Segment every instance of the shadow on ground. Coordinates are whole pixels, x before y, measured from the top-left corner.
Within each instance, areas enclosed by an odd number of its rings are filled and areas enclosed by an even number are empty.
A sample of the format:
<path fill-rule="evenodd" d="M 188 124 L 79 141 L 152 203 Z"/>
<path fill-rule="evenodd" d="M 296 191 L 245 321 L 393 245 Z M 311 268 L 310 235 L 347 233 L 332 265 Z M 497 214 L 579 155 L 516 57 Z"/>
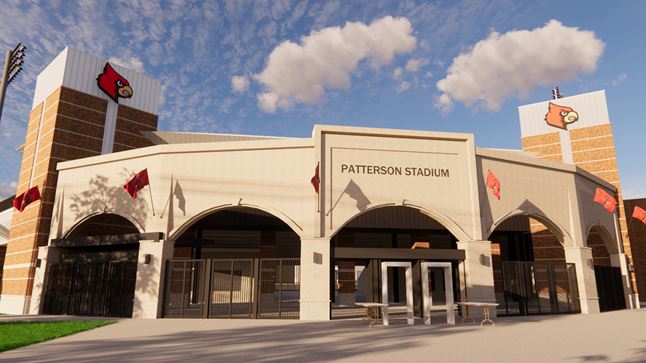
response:
<path fill-rule="evenodd" d="M 513 317 L 497 319 L 495 328 L 488 326 L 481 329 L 479 323 L 461 325 L 445 326 L 441 317 L 436 317 L 431 326 L 424 326 L 418 318 L 415 326 L 407 326 L 404 319 L 392 319 L 390 328 L 379 325 L 368 328 L 368 322 L 360 320 L 339 320 L 327 322 L 274 321 L 270 320 L 187 320 L 173 319 L 151 320 L 121 320 L 118 324 L 79 335 L 8 352 L 0 355 L 0 360 L 13 361 L 46 362 L 62 361 L 71 362 L 175 361 L 262 362 L 319 362 L 339 360 L 350 361 L 385 361 L 397 363 L 431 360 L 431 356 L 425 358 L 422 354 L 434 352 L 455 357 L 455 349 L 469 350 L 470 346 L 488 347 L 492 345 L 499 347 L 489 351 L 471 350 L 470 355 L 478 361 L 510 361 L 499 356 L 501 347 L 526 354 L 510 356 L 523 362 L 532 357 L 539 361 L 552 355 L 539 357 L 533 354 L 557 349 L 561 361 L 582 362 L 602 362 L 613 361 L 613 353 L 606 354 L 599 346 L 591 346 L 588 354 L 580 354 L 588 349 L 571 351 L 572 343 L 560 336 L 572 336 L 568 329 L 573 323 L 584 324 L 592 318 L 602 322 L 615 320 L 612 315 L 593 317 L 559 315 L 555 316 Z M 646 347 L 646 341 L 640 340 L 638 346 L 633 345 L 630 354 L 623 354 L 624 362 L 646 362 Z M 526 346 L 528 338 L 519 334 L 529 334 L 534 337 L 545 337 L 544 342 L 534 340 L 535 346 Z M 585 347 L 587 338 L 581 335 L 583 342 L 576 343 Z M 447 347 L 447 337 L 451 337 L 452 345 Z"/>

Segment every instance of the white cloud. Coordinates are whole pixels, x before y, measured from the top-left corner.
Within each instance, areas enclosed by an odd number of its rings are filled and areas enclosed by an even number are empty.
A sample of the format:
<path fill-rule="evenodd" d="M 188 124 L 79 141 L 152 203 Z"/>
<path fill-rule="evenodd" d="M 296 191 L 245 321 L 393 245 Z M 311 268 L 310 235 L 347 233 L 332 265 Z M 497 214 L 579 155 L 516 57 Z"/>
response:
<path fill-rule="evenodd" d="M 442 93 L 436 100 L 436 106 L 447 112 L 451 109 L 454 101 L 458 101 L 470 106 L 481 101 L 488 110 L 499 110 L 505 99 L 512 95 L 526 97 L 534 87 L 570 81 L 582 73 L 589 74 L 596 70 L 597 62 L 604 50 L 604 43 L 591 31 L 580 30 L 575 27 L 567 27 L 552 19 L 544 27 L 531 30 L 516 30 L 501 34 L 493 32 L 485 39 L 477 43 L 469 52 L 463 53 L 454 58 L 445 78 L 437 82 L 437 87 Z"/>
<path fill-rule="evenodd" d="M 249 79 L 245 76 L 234 76 L 232 77 L 231 78 L 231 86 L 233 91 L 237 93 L 239 93 L 243 92 L 247 90 L 249 86 Z"/>
<path fill-rule="evenodd" d="M 392 73 L 393 78 L 397 80 L 401 80 L 403 75 L 403 68 L 399 67 L 398 67 L 393 70 L 393 75 Z"/>
<path fill-rule="evenodd" d="M 410 21 L 405 18 L 395 18 L 387 16 L 368 25 L 360 22 L 348 22 L 342 27 L 328 27 L 301 37 L 299 45 L 288 40 L 280 44 L 269 55 L 266 68 L 254 78 L 264 86 L 264 91 L 257 96 L 260 108 L 266 112 L 275 112 L 277 108 L 287 109 L 297 102 L 313 104 L 322 100 L 326 89 L 348 89 L 350 85 L 350 74 L 355 71 L 359 62 L 365 59 L 375 68 L 391 62 L 395 55 L 409 52 L 415 49 L 416 41 Z"/>
<path fill-rule="evenodd" d="M 221 113 L 228 114 L 232 105 L 235 103 L 235 99 L 230 97 L 228 97 L 221 101 L 218 108 Z"/>
<path fill-rule="evenodd" d="M 409 59 L 406 64 L 405 67 L 407 71 L 412 73 L 417 71 L 420 68 L 428 64 L 429 63 L 427 60 L 423 59 Z"/>
<path fill-rule="evenodd" d="M 407 81 L 403 81 L 398 84 L 395 89 L 396 89 L 397 92 L 403 92 L 407 90 L 411 87 L 411 83 Z"/>
<path fill-rule="evenodd" d="M 612 86 L 616 86 L 624 82 L 628 77 L 627 73 L 623 73 L 621 74 L 611 81 Z"/>
<path fill-rule="evenodd" d="M 137 57 L 133 57 L 126 59 L 115 57 L 108 58 L 108 62 L 119 65 L 126 68 L 139 72 L 144 72 L 144 65 L 142 61 Z"/>
<path fill-rule="evenodd" d="M 17 183 L 14 181 L 9 183 L 1 182 L 0 180 L 0 200 L 3 200 L 8 197 L 15 194 L 16 192 Z"/>

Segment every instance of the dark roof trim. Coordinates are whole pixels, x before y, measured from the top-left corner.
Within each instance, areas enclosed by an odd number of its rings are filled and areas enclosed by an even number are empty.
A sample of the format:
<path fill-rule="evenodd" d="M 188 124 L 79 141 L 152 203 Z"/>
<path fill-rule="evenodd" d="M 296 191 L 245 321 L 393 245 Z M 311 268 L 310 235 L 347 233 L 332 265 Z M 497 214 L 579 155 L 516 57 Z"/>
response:
<path fill-rule="evenodd" d="M 13 207 L 12 202 L 15 197 L 15 195 L 13 195 L 4 200 L 0 201 L 0 212 L 4 211 Z"/>
<path fill-rule="evenodd" d="M 386 260 L 391 259 L 420 260 L 428 259 L 449 260 L 465 260 L 465 251 L 458 249 L 415 249 L 393 248 L 360 248 L 336 247 L 334 250 L 334 258 L 359 259 L 382 259 Z"/>

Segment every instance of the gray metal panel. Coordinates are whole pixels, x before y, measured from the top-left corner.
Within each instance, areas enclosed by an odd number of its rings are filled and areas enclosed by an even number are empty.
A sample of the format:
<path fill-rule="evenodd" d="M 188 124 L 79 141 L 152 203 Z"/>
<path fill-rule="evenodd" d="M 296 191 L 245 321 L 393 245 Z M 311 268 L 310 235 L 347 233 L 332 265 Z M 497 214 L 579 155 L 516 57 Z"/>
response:
<path fill-rule="evenodd" d="M 110 99 L 98 87 L 96 81 L 97 76 L 101 73 L 107 61 L 92 56 L 69 47 L 63 82 L 63 86 L 70 88 L 105 99 Z M 133 90 L 133 97 L 128 99 L 119 99 L 119 104 L 123 105 L 154 114 L 158 114 L 159 98 L 161 90 L 161 86 L 159 81 L 143 74 L 126 68 L 113 63 L 109 63 L 121 75 L 128 80 Z"/>
<path fill-rule="evenodd" d="M 71 48 L 66 48 L 39 74 L 32 109 L 58 88 L 64 86 L 88 94 L 113 102 L 98 88 L 96 80 L 98 76 L 102 71 L 107 61 L 95 57 Z M 134 92 L 133 97 L 128 99 L 119 99 L 119 104 L 154 114 L 158 113 L 161 86 L 159 81 L 141 73 L 110 63 L 114 69 L 128 80 Z"/>
<path fill-rule="evenodd" d="M 610 123 L 605 94 L 604 90 L 594 92 L 583 94 L 521 106 L 518 108 L 521 128 L 521 136 L 524 137 L 556 132 L 561 129 L 548 125 L 545 121 L 545 116 L 548 110 L 549 101 L 558 105 L 572 107 L 579 115 L 579 120 L 567 126 L 568 130 L 597 125 Z"/>

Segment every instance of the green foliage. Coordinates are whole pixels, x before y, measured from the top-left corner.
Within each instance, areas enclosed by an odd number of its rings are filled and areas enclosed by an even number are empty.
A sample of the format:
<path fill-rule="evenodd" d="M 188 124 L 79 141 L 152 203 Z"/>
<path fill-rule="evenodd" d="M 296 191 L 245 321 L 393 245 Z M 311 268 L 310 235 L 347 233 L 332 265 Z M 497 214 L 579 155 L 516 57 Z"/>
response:
<path fill-rule="evenodd" d="M 115 321 L 85 321 L 55 322 L 20 322 L 0 323 L 0 352 L 49 340 L 73 334 L 80 332 L 115 323 Z"/>

